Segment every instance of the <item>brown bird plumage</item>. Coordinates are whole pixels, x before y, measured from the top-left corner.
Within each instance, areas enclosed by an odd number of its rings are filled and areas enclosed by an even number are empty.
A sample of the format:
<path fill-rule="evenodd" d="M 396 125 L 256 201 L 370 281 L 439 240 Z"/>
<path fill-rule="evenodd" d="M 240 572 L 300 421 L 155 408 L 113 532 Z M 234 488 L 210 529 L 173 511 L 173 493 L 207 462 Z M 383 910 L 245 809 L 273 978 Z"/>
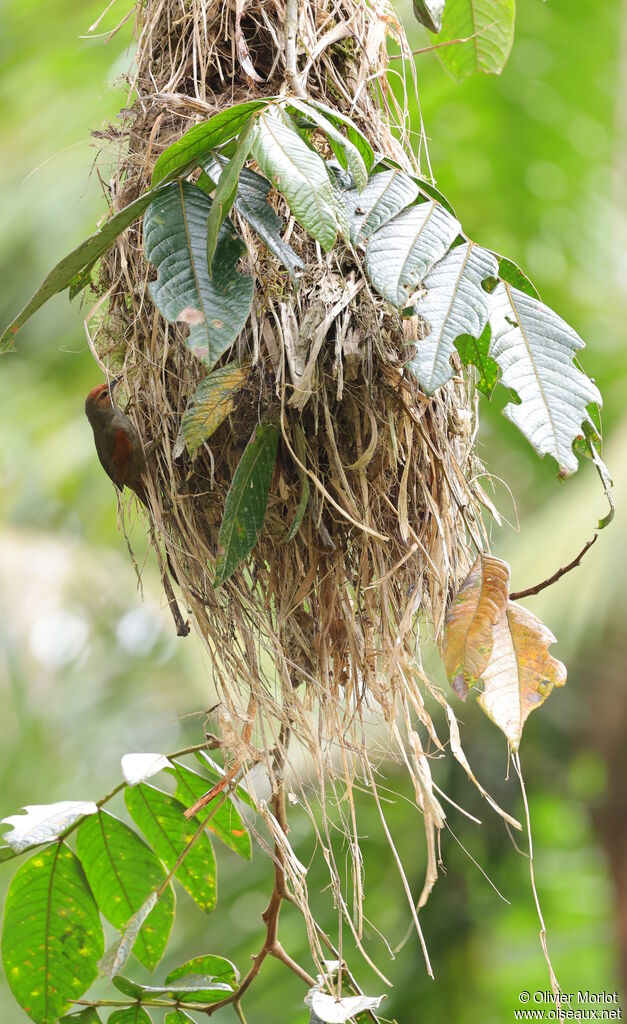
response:
<path fill-rule="evenodd" d="M 126 486 L 133 490 L 142 502 L 147 506 L 147 497 L 142 477 L 145 467 L 145 457 L 139 436 L 129 417 L 113 402 L 113 391 L 119 381 L 115 380 L 109 385 L 101 384 L 92 389 L 87 396 L 85 403 L 85 412 L 93 430 L 96 449 L 101 464 L 118 489 L 122 490 Z"/>
<path fill-rule="evenodd" d="M 114 403 L 113 392 L 119 380 L 115 380 L 108 384 L 101 384 L 90 390 L 85 402 L 85 412 L 93 430 L 96 450 L 103 468 L 119 490 L 129 486 L 145 506 L 149 508 L 145 488 L 142 478 L 147 463 L 139 435 L 128 416 Z M 166 572 L 162 568 L 162 581 L 179 636 L 186 636 L 189 632 L 189 626 L 182 616 Z M 176 581 L 176 576 L 168 553 L 166 552 L 168 565 Z"/>

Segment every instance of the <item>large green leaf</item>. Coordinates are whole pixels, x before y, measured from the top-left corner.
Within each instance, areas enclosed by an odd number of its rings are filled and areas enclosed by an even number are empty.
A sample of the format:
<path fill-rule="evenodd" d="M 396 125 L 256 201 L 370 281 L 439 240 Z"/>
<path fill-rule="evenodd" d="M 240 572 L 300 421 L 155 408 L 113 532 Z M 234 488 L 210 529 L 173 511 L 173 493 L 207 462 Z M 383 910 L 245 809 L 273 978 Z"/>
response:
<path fill-rule="evenodd" d="M 202 444 L 209 438 L 224 420 L 234 410 L 237 394 L 248 377 L 248 368 L 240 366 L 236 360 L 215 370 L 201 381 L 181 421 L 181 433 L 190 456 L 194 458 Z"/>
<path fill-rule="evenodd" d="M 100 810 L 97 815 L 87 818 L 79 827 L 77 833 L 77 851 L 100 910 L 116 929 L 124 929 L 130 919 L 144 904 L 152 892 L 162 885 L 166 876 L 162 865 L 155 855 L 136 833 L 119 820 Z M 133 950 L 139 961 L 152 970 L 160 960 L 167 944 L 174 917 L 174 893 L 169 885 L 141 928 Z"/>
<path fill-rule="evenodd" d="M 6 898 L 2 939 L 2 957 L 6 976 L 14 996 L 30 1017 L 39 1024 L 52 1024 L 69 1008 L 71 1000 L 80 998 L 97 976 L 97 963 L 104 949 L 104 936 L 98 911 L 78 859 L 65 844 L 56 843 L 50 847 L 37 853 L 20 866 L 13 878 Z"/>
<path fill-rule="evenodd" d="M 441 205 L 433 201 L 411 206 L 384 224 L 369 238 L 366 249 L 366 270 L 374 286 L 381 295 L 398 308 L 407 306 L 413 292 L 435 264 L 446 252 L 460 231 L 461 225 Z"/>
<path fill-rule="evenodd" d="M 285 111 L 274 108 L 263 113 L 258 118 L 252 152 L 262 172 L 285 198 L 295 218 L 327 251 L 335 244 L 338 227 L 335 195 L 323 161 L 316 151 L 310 148 L 301 137 L 293 121 Z"/>
<path fill-rule="evenodd" d="M 231 986 L 215 978 L 211 975 L 190 974 L 178 983 L 167 984 L 163 986 L 151 986 L 138 983 L 119 975 L 113 979 L 113 983 L 118 990 L 133 999 L 141 1000 L 172 999 L 183 1003 L 188 1002 L 217 1002 L 234 991 Z"/>
<path fill-rule="evenodd" d="M 218 806 L 210 806 L 196 815 L 194 820 L 198 822 L 207 819 L 207 827 L 226 845 L 245 859 L 252 859 L 252 848 L 250 835 L 233 801 L 229 798 Z M 207 779 L 178 762 L 174 762 L 174 768 L 169 770 L 177 782 L 176 797 L 185 807 L 190 806 L 210 789 L 211 785 Z"/>
<path fill-rule="evenodd" d="M 145 211 L 154 198 L 159 197 L 163 191 L 163 187 L 155 190 L 149 190 L 114 216 L 110 217 L 101 228 L 90 236 L 59 262 L 44 279 L 41 285 L 26 305 L 0 336 L 0 353 L 13 347 L 13 338 L 21 326 L 46 302 L 55 294 L 68 288 L 75 276 L 88 266 L 92 266 L 107 250 L 124 230 Z"/>
<path fill-rule="evenodd" d="M 197 829 L 184 818 L 185 805 L 173 797 L 149 785 L 143 783 L 125 790 L 125 802 L 130 815 L 161 860 L 165 863 L 169 870 L 173 869 L 180 855 L 192 839 Z M 207 913 L 214 909 L 217 898 L 216 862 L 210 840 L 205 833 L 198 837 L 175 873 L 175 877 L 199 906 Z"/>
<path fill-rule="evenodd" d="M 277 453 L 279 431 L 277 425 L 266 423 L 258 426 L 243 453 L 235 472 L 226 498 L 224 512 L 218 540 L 218 557 L 216 563 L 214 586 L 218 586 L 231 576 L 241 562 L 249 555 L 256 543 L 264 522 L 268 495 Z"/>
<path fill-rule="evenodd" d="M 418 184 L 401 170 L 382 170 L 371 176 L 366 187 L 361 193 L 355 189 L 348 190 L 343 195 L 349 220 L 351 240 L 355 245 L 365 241 L 383 225 L 413 203 L 419 195 Z"/>
<path fill-rule="evenodd" d="M 234 208 L 249 224 L 274 255 L 283 263 L 293 281 L 297 280 L 297 275 L 304 270 L 304 264 L 289 244 L 282 240 L 283 223 L 267 199 L 271 186 L 267 179 L 245 167 L 240 174 Z M 222 173 L 222 166 L 214 157 L 203 164 L 211 179 L 218 182 Z"/>
<path fill-rule="evenodd" d="M 144 1007 L 136 1005 L 122 1010 L 114 1011 L 109 1018 L 108 1024 L 152 1024 L 152 1018 Z"/>
<path fill-rule="evenodd" d="M 441 31 L 438 36 L 438 42 L 457 40 L 469 40 L 443 47 L 439 47 L 436 52 L 444 67 L 457 79 L 462 79 L 473 72 L 500 73 L 508 58 L 514 38 L 515 0 L 447 0 L 443 14 Z"/>
<path fill-rule="evenodd" d="M 502 375 L 502 383 L 516 392 L 521 404 L 509 403 L 502 412 L 515 423 L 540 455 L 550 454 L 556 459 L 563 475 L 576 471 L 578 463 L 572 444 L 582 432 L 582 425 L 587 418 L 586 406 L 590 403 L 602 404 L 601 396 L 595 384 L 573 364 L 573 358 L 576 352 L 584 347 L 584 342 L 558 315 L 535 298 L 505 283 L 500 283 L 493 293 L 490 320 L 492 339 L 490 355 L 499 365 Z"/>
<path fill-rule="evenodd" d="M 234 991 L 239 981 L 239 972 L 233 963 L 224 957 L 213 955 L 200 955 L 188 961 L 171 971 L 166 978 L 166 984 L 170 984 L 190 975 L 212 976 L 216 981 L 229 986 Z"/>
<path fill-rule="evenodd" d="M 408 365 L 417 378 L 425 393 L 430 394 L 452 377 L 453 369 L 450 360 L 455 350 L 454 341 L 464 333 L 479 339 L 487 323 L 490 310 L 490 296 L 482 287 L 483 280 L 497 273 L 497 259 L 486 250 L 468 242 L 449 251 L 433 268 L 423 282 L 426 293 L 414 305 L 413 312 L 422 318 L 426 335 L 417 342 L 416 353 Z"/>
<path fill-rule="evenodd" d="M 290 106 L 314 122 L 319 129 L 325 134 L 334 153 L 342 166 L 350 171 L 356 186 L 359 191 L 363 190 L 368 180 L 368 170 L 360 151 L 349 138 L 344 136 L 329 117 L 316 105 L 301 101 L 295 98 L 290 98 Z"/>
<path fill-rule="evenodd" d="M 154 201 L 145 217 L 144 238 L 146 259 L 157 267 L 159 277 L 149 287 L 155 305 L 169 322 L 189 322 L 190 330 L 187 345 L 211 368 L 237 337 L 248 319 L 253 295 L 253 279 L 239 272 L 236 265 L 246 249 L 229 220 L 220 229 L 210 278 L 207 262 L 207 221 L 212 202 L 202 190 L 180 179 L 171 185 Z"/>
<path fill-rule="evenodd" d="M 219 178 L 208 217 L 207 228 L 207 265 L 211 269 L 216 250 L 219 230 L 230 212 L 237 194 L 239 176 L 249 155 L 254 135 L 254 114 L 245 126 L 238 139 L 234 154 L 224 168 Z"/>
<path fill-rule="evenodd" d="M 170 146 L 161 154 L 154 167 L 152 181 L 153 186 L 166 178 L 170 179 L 175 176 L 185 176 L 205 159 L 213 149 L 238 135 L 251 115 L 267 106 L 269 99 L 259 99 L 239 104 L 217 113 L 207 121 L 192 127 L 178 140 Z"/>
<path fill-rule="evenodd" d="M 178 1009 L 170 1013 L 167 1013 L 164 1018 L 164 1024 L 195 1024 L 189 1015 Z"/>

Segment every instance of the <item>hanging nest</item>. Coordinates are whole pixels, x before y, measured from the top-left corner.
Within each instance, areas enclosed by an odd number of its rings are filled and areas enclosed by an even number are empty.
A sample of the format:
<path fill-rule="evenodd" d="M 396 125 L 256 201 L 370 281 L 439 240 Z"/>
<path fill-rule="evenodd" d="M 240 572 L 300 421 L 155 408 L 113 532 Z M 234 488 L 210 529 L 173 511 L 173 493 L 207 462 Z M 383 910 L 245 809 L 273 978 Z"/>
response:
<path fill-rule="evenodd" d="M 255 278 L 252 317 L 221 365 L 236 357 L 248 370 L 233 411 L 192 459 L 178 441 L 181 419 L 207 369 L 184 343 L 188 326 L 167 324 L 152 304 L 147 287 L 155 270 L 144 262 L 141 223 L 129 230 L 102 261 L 96 287 L 98 301 L 88 320 L 93 350 L 105 371 L 123 375 L 129 412 L 148 450 L 147 489 L 156 530 L 193 622 L 208 650 L 221 704 L 221 737 L 226 759 L 244 767 L 261 762 L 276 770 L 276 748 L 290 734 L 307 750 L 321 780 L 338 777 L 349 789 L 356 766 L 370 779 L 366 724 L 380 722 L 410 771 L 427 830 L 429 859 L 425 898 L 436 874 L 434 834 L 445 818 L 432 790 L 427 751 L 442 748 L 424 701 L 426 691 L 446 707 L 444 695 L 428 681 L 420 666 L 419 630 L 440 637 L 448 601 L 473 560 L 471 546 L 484 547 L 483 508 L 489 504 L 477 481 L 482 471 L 475 454 L 476 415 L 473 383 L 460 374 L 428 399 L 403 369 L 420 335 L 420 323 L 405 320 L 370 288 L 353 251 L 339 244 L 326 255 L 293 219 L 278 193 L 269 197 L 287 225 L 285 236 L 305 266 L 297 286 L 236 212 L 231 216 L 248 249 L 239 269 Z M 116 212 L 147 188 L 157 156 L 192 125 L 240 101 L 301 90 L 350 116 L 374 147 L 414 175 L 428 157 L 408 144 L 408 110 L 398 105 L 386 79 L 388 38 L 410 52 L 402 28 L 385 0 L 300 3 L 296 35 L 297 82 L 286 71 L 284 27 L 291 16 L 282 0 L 147 0 L 137 11 L 138 53 L 130 82 L 133 104 L 120 115 L 120 124 L 101 134 L 105 158 L 118 157 L 107 198 Z M 261 420 L 280 425 L 279 447 L 264 526 L 249 560 L 218 588 L 213 583 L 225 499 L 243 451 Z M 295 867 L 290 880 L 300 899 L 303 885 Z M 323 135 L 313 141 L 327 157 Z"/>

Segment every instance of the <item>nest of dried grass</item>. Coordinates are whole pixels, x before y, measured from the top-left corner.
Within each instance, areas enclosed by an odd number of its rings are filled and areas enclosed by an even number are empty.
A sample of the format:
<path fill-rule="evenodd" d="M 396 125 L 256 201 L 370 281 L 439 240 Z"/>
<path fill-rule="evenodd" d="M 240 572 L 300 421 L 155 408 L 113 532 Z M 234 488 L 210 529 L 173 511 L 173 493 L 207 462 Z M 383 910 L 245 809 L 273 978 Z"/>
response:
<path fill-rule="evenodd" d="M 424 703 L 426 686 L 442 704 L 445 698 L 428 683 L 420 667 L 418 631 L 427 622 L 439 637 L 449 596 L 470 567 L 472 545 L 483 547 L 482 507 L 486 500 L 478 482 L 480 470 L 474 451 L 476 421 L 473 385 L 459 376 L 429 399 L 402 370 L 411 348 L 399 316 L 370 290 L 353 253 L 338 247 L 325 256 L 277 200 L 277 208 L 288 221 L 287 237 L 307 268 L 297 289 L 243 221 L 234 220 L 249 249 L 243 269 L 255 277 L 254 312 L 236 347 L 251 369 L 234 411 L 192 460 L 176 446 L 182 415 L 206 370 L 184 344 L 185 325 L 172 327 L 155 311 L 146 288 L 153 272 L 143 262 L 141 225 L 130 230 L 104 259 L 97 286 L 97 313 L 89 319 L 92 345 L 103 368 L 123 374 L 130 401 L 128 410 L 146 444 L 159 441 L 149 460 L 147 485 L 153 517 L 197 629 L 210 652 L 214 676 L 223 704 L 222 738 L 227 752 L 244 765 L 270 756 L 285 725 L 309 751 L 321 778 L 338 773 L 349 788 L 354 764 L 367 761 L 365 722 L 373 716 L 385 722 L 415 782 L 417 804 L 424 810 L 430 849 L 429 889 L 435 874 L 433 830 L 445 817 L 432 794 L 428 761 L 412 719 L 424 724 L 428 745 L 441 746 Z M 105 137 L 119 159 L 108 188 L 111 207 L 121 209 L 147 186 L 158 154 L 193 124 L 234 103 L 253 97 L 291 92 L 286 78 L 283 0 L 149 0 L 137 8 L 138 55 L 132 80 L 133 102 Z M 415 173 L 421 168 L 406 139 L 407 110 L 398 106 L 386 81 L 388 37 L 409 51 L 403 31 L 385 0 L 322 0 L 314 5 L 307 0 L 299 5 L 297 40 L 298 80 L 307 93 L 350 115 L 375 147 Z M 249 562 L 217 590 L 212 582 L 225 497 L 244 448 L 261 417 L 273 417 L 282 426 L 278 460 L 272 483 L 265 526 Z M 307 510 L 294 540 L 284 539 L 302 498 L 304 473 L 310 482 Z"/>

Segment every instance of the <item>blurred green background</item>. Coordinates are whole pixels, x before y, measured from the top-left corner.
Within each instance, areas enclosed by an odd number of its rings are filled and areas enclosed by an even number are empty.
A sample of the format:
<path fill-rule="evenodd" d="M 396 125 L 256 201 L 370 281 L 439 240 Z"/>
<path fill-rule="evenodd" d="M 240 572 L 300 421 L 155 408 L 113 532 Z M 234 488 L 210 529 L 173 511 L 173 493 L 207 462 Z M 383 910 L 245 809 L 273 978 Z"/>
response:
<path fill-rule="evenodd" d="M 604 393 L 605 457 L 615 477 L 618 515 L 579 569 L 529 605 L 560 638 L 555 651 L 569 666 L 569 681 L 527 725 L 522 751 L 534 829 L 537 877 L 554 966 L 564 990 L 619 990 L 627 984 L 627 602 L 624 583 L 627 558 L 627 423 L 623 396 L 627 382 L 625 210 L 627 163 L 625 88 L 627 77 L 627 4 L 618 0 L 520 0 L 515 47 L 503 75 L 452 82 L 431 53 L 417 56 L 420 96 L 437 183 L 474 239 L 515 259 L 534 280 L 542 295 L 589 343 L 582 362 Z M 119 756 L 130 750 L 170 750 L 201 740 L 205 709 L 211 702 L 207 666 L 195 638 L 177 642 L 160 602 L 154 566 L 149 558 L 142 601 L 117 523 L 114 492 L 97 463 L 83 409 L 84 393 L 100 379 L 86 345 L 79 305 L 62 296 L 49 303 L 20 334 L 18 349 L 0 363 L 0 722 L 0 815 L 12 814 L 23 804 L 99 797 L 119 779 Z M 132 19 L 105 45 L 105 35 L 127 12 L 117 3 L 91 34 L 102 2 L 5 0 L 2 5 L 0 122 L 5 159 L 0 170 L 0 323 L 12 318 L 52 263 L 89 232 L 104 209 L 88 136 L 125 106 L 126 92 L 114 83 L 129 62 Z M 381 1010 L 400 1022 L 453 1020 L 461 1024 L 496 1024 L 513 1019 L 520 991 L 549 988 L 525 861 L 457 768 L 435 762 L 433 775 L 451 796 L 485 821 L 480 829 L 450 809 L 451 834 L 442 835 L 443 874 L 422 916 L 437 982 L 428 981 L 414 936 L 394 960 L 376 929 L 395 947 L 405 931 L 409 915 L 371 802 L 362 800 L 369 951 L 395 986 Z M 482 453 L 508 526 L 494 535 L 495 551 L 512 562 L 514 587 L 533 584 L 572 558 L 605 510 L 598 480 L 590 464 L 563 484 L 498 413 L 507 397 L 497 393 L 491 407 L 483 406 Z M 208 919 L 180 894 L 180 916 L 164 967 L 203 951 L 230 955 L 244 971 L 263 937 L 259 919 L 271 884 L 271 866 L 258 850 L 251 866 L 220 850 L 220 906 Z M 457 705 L 466 752 L 476 772 L 500 803 L 521 815 L 518 787 L 507 775 L 505 743 L 476 707 Z M 248 1022 L 306 1022 L 301 984 L 272 962 L 246 998 Z M 389 765 L 387 816 L 415 893 L 424 875 L 422 824 L 409 802 L 406 781 Z M 335 918 L 319 853 L 310 867 L 309 884 L 319 920 L 333 930 Z M 283 942 L 292 955 L 305 957 L 301 923 L 290 907 L 284 913 Z M 291 839 L 306 863 L 312 848 L 306 818 L 295 815 Z M 0 1020 L 13 1023 L 27 1020 L 2 983 Z M 429 43 L 406 4 L 400 8 L 415 47 Z M 131 536 L 140 566 L 148 548 L 141 523 Z M 367 992 L 381 992 L 381 981 L 352 963 Z M 509 903 L 501 901 L 471 858 L 479 863 Z M 5 889 L 13 869 L 9 863 L 0 874 Z"/>

